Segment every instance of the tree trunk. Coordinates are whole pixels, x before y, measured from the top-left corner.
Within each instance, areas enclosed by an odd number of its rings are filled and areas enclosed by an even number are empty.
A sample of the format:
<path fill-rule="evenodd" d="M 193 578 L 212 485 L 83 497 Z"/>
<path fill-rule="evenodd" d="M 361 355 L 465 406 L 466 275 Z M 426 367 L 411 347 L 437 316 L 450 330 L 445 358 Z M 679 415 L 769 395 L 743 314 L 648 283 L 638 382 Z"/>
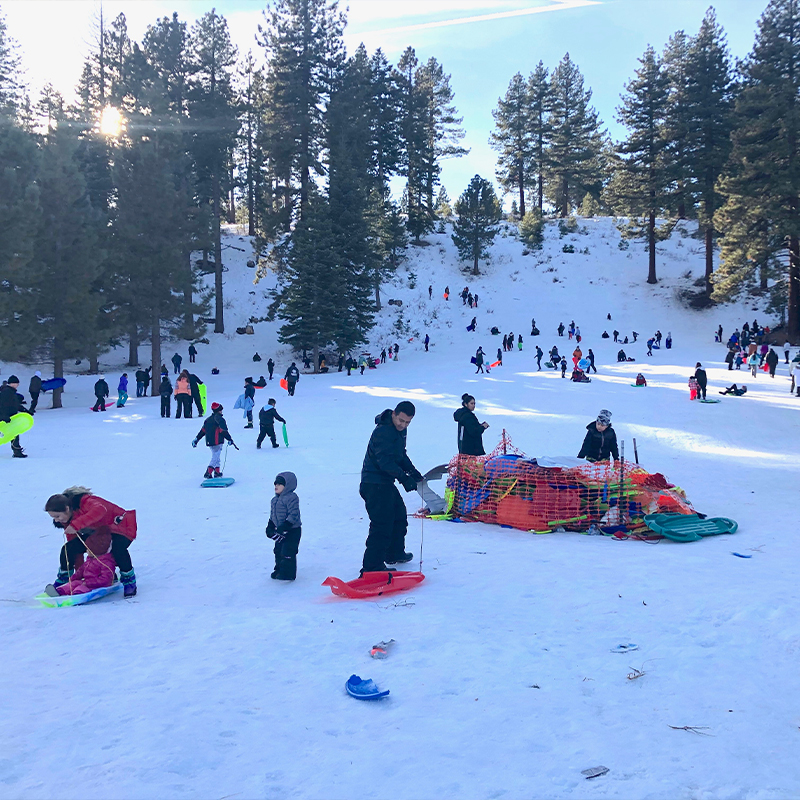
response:
<path fill-rule="evenodd" d="M 567 218 L 569 211 L 568 195 L 569 187 L 568 180 L 565 176 L 562 181 L 562 206 L 560 216 L 562 218 Z"/>
<path fill-rule="evenodd" d="M 479 253 L 480 255 L 479 247 L 476 234 L 476 240 L 473 246 L 473 252 L 474 262 L 472 274 L 476 276 L 480 274 L 479 271 Z"/>
<path fill-rule="evenodd" d="M 156 383 L 160 378 L 160 369 L 162 361 L 160 320 L 157 315 L 153 320 L 151 332 L 151 360 L 152 370 L 151 374 L 150 395 L 152 397 L 157 396 L 155 391 L 156 387 Z"/>
<path fill-rule="evenodd" d="M 789 340 L 796 343 L 800 337 L 800 238 L 792 235 L 789 242 L 790 260 L 788 294 L 787 322 Z"/>
<path fill-rule="evenodd" d="M 705 230 L 705 292 L 707 297 L 711 296 L 713 288 L 712 280 L 713 272 L 713 251 L 714 245 L 713 232 L 713 226 L 708 225 Z"/>
<path fill-rule="evenodd" d="M 230 192 L 227 220 L 229 224 L 236 224 L 235 194 L 234 177 L 234 169 L 233 160 L 231 159 L 229 168 Z"/>
<path fill-rule="evenodd" d="M 374 279 L 375 303 L 377 312 L 382 309 L 380 297 L 380 276 L 376 273 Z"/>
<path fill-rule="evenodd" d="M 313 371 L 316 375 L 318 373 L 319 359 L 319 346 L 316 342 L 313 348 Z"/>
<path fill-rule="evenodd" d="M 129 332 L 129 355 L 127 365 L 131 367 L 139 365 L 138 351 L 139 343 L 139 335 L 137 326 L 133 325 Z"/>
<path fill-rule="evenodd" d="M 54 378 L 64 378 L 63 358 L 57 353 L 54 357 Z M 59 387 L 53 390 L 52 405 L 52 409 L 57 409 L 62 408 L 62 400 L 63 388 Z M 57 343 L 58 342 L 54 343 L 57 348 Z"/>
<path fill-rule="evenodd" d="M 184 319 L 185 335 L 190 338 L 194 333 L 193 304 L 193 288 L 191 256 L 191 251 L 187 250 L 184 254 L 185 264 L 184 288 L 183 292 L 184 296 Z"/>
<path fill-rule="evenodd" d="M 99 359 L 96 353 L 89 357 L 90 366 L 89 369 L 90 374 L 99 374 Z"/>
<path fill-rule="evenodd" d="M 220 181 L 216 169 L 212 177 L 213 229 L 215 260 L 215 333 L 224 333 L 223 283 L 222 278 L 221 230 L 220 207 Z"/>
<path fill-rule="evenodd" d="M 656 242 L 655 233 L 656 215 L 654 210 L 650 212 L 648 224 L 649 262 L 649 269 L 647 281 L 648 284 L 657 284 L 656 269 Z"/>
<path fill-rule="evenodd" d="M 518 166 L 519 196 L 519 210 L 520 218 L 524 217 L 526 212 L 525 205 L 524 182 L 524 171 L 521 159 Z"/>
<path fill-rule="evenodd" d="M 543 215 L 543 175 L 540 170 L 538 177 L 538 207 L 540 215 Z"/>

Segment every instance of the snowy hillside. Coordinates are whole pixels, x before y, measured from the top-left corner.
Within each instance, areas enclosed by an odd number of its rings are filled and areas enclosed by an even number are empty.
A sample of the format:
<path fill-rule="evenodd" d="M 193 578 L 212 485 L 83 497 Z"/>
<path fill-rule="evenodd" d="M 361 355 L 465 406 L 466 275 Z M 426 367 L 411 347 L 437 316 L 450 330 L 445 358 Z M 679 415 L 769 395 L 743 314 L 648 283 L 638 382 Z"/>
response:
<path fill-rule="evenodd" d="M 225 255 L 226 334 L 201 347 L 194 369 L 209 386 L 209 400 L 221 402 L 240 451 L 228 450 L 225 474 L 237 480 L 228 490 L 200 490 L 208 450 L 190 446 L 200 420 L 160 419 L 158 399 L 131 397 L 125 408 L 91 414 L 93 376 L 69 376 L 62 411 L 42 410 L 23 442 L 30 457 L 18 462 L 0 447 L 4 492 L 4 568 L 0 582 L 0 648 L 4 655 L 4 706 L 0 721 L 0 798 L 194 798 L 200 797 L 397 798 L 780 798 L 800 795 L 796 764 L 798 672 L 796 484 L 800 470 L 800 400 L 789 393 L 788 365 L 779 364 L 777 377 L 728 372 L 713 332 L 720 323 L 728 334 L 745 320 L 771 321 L 751 303 L 690 312 L 675 297 L 702 273 L 701 242 L 678 233 L 658 248 L 659 285 L 646 285 L 647 258 L 640 243 L 623 250 L 610 219 L 588 219 L 564 239 L 549 225 L 544 248 L 527 255 L 513 235 L 499 236 L 480 277 L 465 276 L 448 235 L 431 235 L 427 247 L 409 247 L 407 260 L 382 298 L 403 301 L 381 310 L 369 349 L 399 342 L 399 359 L 364 374 L 303 375 L 292 398 L 276 386 L 291 357 L 275 343 L 278 323 L 256 322 L 253 335 L 236 335 L 235 328 L 266 314 L 271 277 L 254 286 L 249 242 L 230 230 Z M 737 519 L 740 532 L 691 544 L 626 542 L 566 532 L 543 536 L 478 523 L 424 522 L 424 582 L 412 592 L 373 600 L 341 601 L 320 585 L 329 574 L 350 580 L 359 572 L 368 523 L 358 489 L 361 464 L 375 414 L 405 398 L 418 406 L 408 433 L 408 455 L 421 471 L 448 461 L 456 451 L 454 412 L 464 391 L 475 394 L 488 450 L 506 428 L 515 445 L 531 456 L 577 454 L 587 425 L 605 407 L 629 456 L 635 436 L 642 464 L 682 486 L 698 511 Z M 37 609 L 31 598 L 55 577 L 61 537 L 42 509 L 47 496 L 77 482 L 139 515 L 139 536 L 131 548 L 139 596 L 56 610 Z M 264 536 L 274 475 L 286 469 L 297 473 L 303 528 L 295 583 L 271 582 L 272 545 Z M 256 395 L 260 405 L 273 395 L 288 424 L 290 448 L 259 450 L 234 405 L 246 375 L 264 375 L 269 355 L 277 360 L 276 381 Z M 583 350 L 594 349 L 598 372 L 589 384 L 574 384 L 536 366 L 534 344 L 571 353 L 573 345 L 555 329 L 573 320 L 581 328 Z M 749 384 L 749 394 L 713 405 L 688 402 L 687 379 L 698 360 L 708 369 L 710 398 L 731 381 Z M 503 366 L 478 376 L 469 360 L 479 345 L 493 356 L 502 338 L 489 336 L 491 326 L 523 335 L 524 349 L 505 354 Z M 344 683 L 353 672 L 392 692 L 381 704 L 360 703 L 345 694 Z M 636 363 L 616 364 L 617 345 L 600 335 L 615 329 L 640 341 L 623 347 Z M 657 329 L 672 333 L 674 347 L 647 358 L 644 340 Z M 125 354 L 119 349 L 100 362 L 114 392 Z M 370 659 L 370 646 L 393 637 L 398 643 L 386 661 Z M 423 525 L 411 517 L 406 548 L 419 556 Z M 2 378 L 17 370 L 25 389 L 34 366 L 1 365 Z M 465 284 L 481 298 L 474 312 L 457 297 Z M 610 773 L 587 782 L 580 770 L 603 764 Z M 621 643 L 636 643 L 639 650 L 622 656 L 611 650 Z M 649 379 L 646 390 L 629 386 L 638 371 Z M 418 495 L 404 495 L 410 513 L 419 507 Z M 529 337 L 532 316 L 543 334 Z M 465 330 L 476 315 L 477 333 Z"/>

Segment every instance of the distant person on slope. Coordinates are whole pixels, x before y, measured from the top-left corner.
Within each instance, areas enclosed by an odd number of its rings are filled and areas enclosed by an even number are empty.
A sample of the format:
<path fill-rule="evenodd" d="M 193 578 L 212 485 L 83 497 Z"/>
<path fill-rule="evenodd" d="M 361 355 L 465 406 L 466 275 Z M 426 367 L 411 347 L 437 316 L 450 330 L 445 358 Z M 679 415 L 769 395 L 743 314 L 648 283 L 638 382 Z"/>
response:
<path fill-rule="evenodd" d="M 363 561 L 362 572 L 387 570 L 387 564 L 406 563 L 413 559 L 413 554 L 405 552 L 405 539 L 407 531 L 407 512 L 405 504 L 393 482 L 399 481 L 407 492 L 415 491 L 423 477 L 410 460 L 406 452 L 407 429 L 415 414 L 415 406 L 409 401 L 401 401 L 393 410 L 387 409 L 375 417 L 376 426 L 370 438 L 362 466 L 359 493 L 364 501 L 370 521 L 369 531 Z"/>
<path fill-rule="evenodd" d="M 702 367 L 701 363 L 697 361 L 694 377 L 698 385 L 698 396 L 705 400 L 706 398 L 707 384 L 708 380 L 706 371 Z"/>
<path fill-rule="evenodd" d="M 480 456 L 485 455 L 482 439 L 483 434 L 490 424 L 479 422 L 474 412 L 476 403 L 475 398 L 466 392 L 462 397 L 462 407 L 454 412 L 453 417 L 458 424 L 457 443 L 459 453 L 465 455 Z"/>
<path fill-rule="evenodd" d="M 211 450 L 210 462 L 204 475 L 206 479 L 223 477 L 220 467 L 222 446 L 226 440 L 236 447 L 228 431 L 227 424 L 223 416 L 223 406 L 215 401 L 211 406 L 212 413 L 204 422 L 200 430 L 192 442 L 192 446 L 196 448 L 200 439 L 205 437 L 206 444 Z"/>
<path fill-rule="evenodd" d="M 104 412 L 106 410 L 105 399 L 109 396 L 110 392 L 107 382 L 105 380 L 103 375 L 100 375 L 94 386 L 94 393 L 96 398 L 96 402 L 92 409 L 95 412 L 100 411 Z"/>
<path fill-rule="evenodd" d="M 286 420 L 279 415 L 276 409 L 276 400 L 271 397 L 259 412 L 259 419 L 260 427 L 259 434 L 256 445 L 256 449 L 261 449 L 262 443 L 265 438 L 269 437 L 273 448 L 278 448 L 274 427 L 275 419 L 285 424 Z"/>
<path fill-rule="evenodd" d="M 161 399 L 161 418 L 170 418 L 171 414 L 171 398 L 173 390 L 172 384 L 167 373 L 161 375 L 161 382 L 159 388 L 159 392 Z"/>
<path fill-rule="evenodd" d="M 481 347 L 479 347 L 474 358 L 474 362 L 477 368 L 475 374 L 484 373 L 483 365 L 484 361 L 484 355 L 483 351 Z"/>
<path fill-rule="evenodd" d="M 30 413 L 31 415 L 35 414 L 36 409 L 38 402 L 39 394 L 41 393 L 42 381 L 40 371 L 36 371 L 29 384 L 29 391 L 31 398 Z"/>
<path fill-rule="evenodd" d="M 537 344 L 536 349 L 536 358 L 538 370 L 536 371 L 541 371 L 541 361 L 544 354 L 541 348 Z"/>
<path fill-rule="evenodd" d="M 611 412 L 603 408 L 599 413 L 596 420 L 586 425 L 587 433 L 577 457 L 592 462 L 607 461 L 612 455 L 615 459 L 619 459 L 616 434 L 611 425 Z"/>
<path fill-rule="evenodd" d="M 296 384 L 299 379 L 300 374 L 295 362 L 293 361 L 285 374 L 285 378 L 287 382 L 288 392 L 289 396 L 294 396 Z"/>
<path fill-rule="evenodd" d="M 196 359 L 197 352 L 198 352 L 193 342 L 188 349 L 189 359 L 190 363 L 195 363 Z"/>
<path fill-rule="evenodd" d="M 123 373 L 118 384 L 118 397 L 116 407 L 120 408 L 124 406 L 128 398 L 128 377 L 127 373 Z"/>
<path fill-rule="evenodd" d="M 175 353 L 171 359 L 174 369 L 174 374 L 179 374 L 181 369 L 182 357 L 179 353 Z"/>
<path fill-rule="evenodd" d="M 777 365 L 779 361 L 779 357 L 776 351 L 772 348 L 770 348 L 765 360 L 769 368 L 769 373 L 774 380 Z"/>
<path fill-rule="evenodd" d="M 270 357 L 267 362 L 267 366 L 269 378 L 270 382 L 273 378 L 273 376 L 275 365 L 274 360 Z"/>

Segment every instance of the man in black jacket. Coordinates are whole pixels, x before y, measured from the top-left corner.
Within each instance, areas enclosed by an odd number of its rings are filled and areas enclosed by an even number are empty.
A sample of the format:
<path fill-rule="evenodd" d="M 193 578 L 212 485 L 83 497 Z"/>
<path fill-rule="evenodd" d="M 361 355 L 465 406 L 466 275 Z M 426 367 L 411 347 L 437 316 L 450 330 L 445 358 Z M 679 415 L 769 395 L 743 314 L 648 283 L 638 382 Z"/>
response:
<path fill-rule="evenodd" d="M 274 398 L 270 398 L 267 405 L 262 408 L 259 413 L 260 430 L 256 445 L 257 449 L 261 449 L 262 442 L 267 436 L 271 441 L 273 448 L 278 448 L 274 427 L 275 419 L 285 424 L 286 420 L 279 415 L 275 407 L 277 402 Z"/>
<path fill-rule="evenodd" d="M 363 562 L 362 572 L 387 570 L 387 564 L 405 563 L 413 559 L 413 554 L 405 552 L 405 538 L 407 530 L 407 511 L 404 501 L 394 484 L 395 480 L 399 481 L 407 492 L 415 491 L 422 477 L 406 453 L 407 428 L 413 419 L 416 409 L 410 401 L 402 401 L 392 410 L 387 408 L 375 418 L 376 426 L 370 438 L 362 468 L 359 492 L 365 503 L 370 522 Z"/>
<path fill-rule="evenodd" d="M 106 411 L 105 400 L 109 395 L 110 391 L 107 383 L 105 380 L 103 375 L 100 375 L 98 380 L 94 386 L 94 391 L 96 399 L 96 402 L 92 409 L 94 411 Z"/>
<path fill-rule="evenodd" d="M 698 384 L 698 395 L 704 400 L 706 399 L 707 383 L 707 373 L 702 367 L 701 362 L 696 362 L 696 371 L 694 376 Z"/>
<path fill-rule="evenodd" d="M 38 402 L 39 395 L 42 389 L 41 371 L 36 371 L 29 384 L 29 392 L 31 396 L 31 404 L 29 413 L 32 415 L 35 413 Z"/>
<path fill-rule="evenodd" d="M 287 380 L 288 396 L 294 396 L 296 384 L 299 379 L 299 371 L 294 361 L 293 360 L 285 375 L 285 379 Z"/>
<path fill-rule="evenodd" d="M 586 426 L 587 432 L 580 451 L 577 457 L 592 462 L 609 460 L 612 455 L 615 459 L 619 458 L 616 435 L 611 425 L 611 412 L 603 408 L 599 413 L 597 419 Z"/>
<path fill-rule="evenodd" d="M 0 388 L 0 422 L 10 422 L 12 416 L 18 413 L 28 413 L 25 407 L 24 396 L 17 392 L 19 384 L 19 378 L 15 375 L 10 375 L 7 381 Z M 20 437 L 16 436 L 11 441 L 12 457 L 17 458 L 25 458 L 27 457 L 23 450 L 20 441 Z"/>

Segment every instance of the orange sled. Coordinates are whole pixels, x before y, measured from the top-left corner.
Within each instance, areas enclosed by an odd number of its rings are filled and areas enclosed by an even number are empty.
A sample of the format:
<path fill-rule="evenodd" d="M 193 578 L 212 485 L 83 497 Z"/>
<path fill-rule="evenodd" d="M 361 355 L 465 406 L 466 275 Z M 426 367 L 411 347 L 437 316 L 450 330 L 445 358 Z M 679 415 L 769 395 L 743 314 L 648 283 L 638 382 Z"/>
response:
<path fill-rule="evenodd" d="M 420 571 L 404 571 L 390 572 L 379 571 L 363 573 L 362 577 L 346 582 L 334 577 L 328 577 L 321 585 L 330 586 L 333 593 L 338 596 L 353 599 L 375 597 L 407 590 L 412 588 L 424 580 L 425 576 Z"/>

